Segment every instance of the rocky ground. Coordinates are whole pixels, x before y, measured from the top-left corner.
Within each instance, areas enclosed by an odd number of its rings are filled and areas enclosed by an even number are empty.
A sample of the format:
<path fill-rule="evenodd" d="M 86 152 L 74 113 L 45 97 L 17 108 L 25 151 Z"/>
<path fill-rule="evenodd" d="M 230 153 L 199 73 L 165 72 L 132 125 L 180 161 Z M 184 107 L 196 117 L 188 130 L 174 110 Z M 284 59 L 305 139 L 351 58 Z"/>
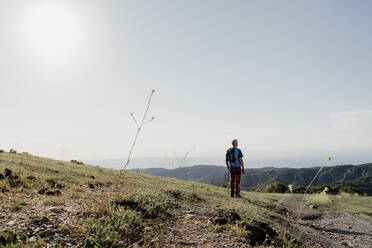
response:
<path fill-rule="evenodd" d="M 163 247 L 204 247 L 208 248 L 219 247 L 223 248 L 232 247 L 249 247 L 249 245 L 238 241 L 236 238 L 232 238 L 225 230 L 215 230 L 211 227 L 213 219 L 215 215 L 205 207 L 199 205 L 179 212 L 179 216 L 176 216 L 176 221 L 171 225 L 166 228 L 165 234 L 161 237 L 160 246 Z"/>
<path fill-rule="evenodd" d="M 0 195 L 0 228 L 3 230 L 10 230 L 14 233 L 17 233 L 19 239 L 30 244 L 38 244 L 44 247 L 51 247 L 55 244 L 58 244 L 64 247 L 75 247 L 82 244 L 83 235 L 78 232 L 76 233 L 72 232 L 74 225 L 82 224 L 84 218 L 82 214 L 84 209 L 86 209 L 85 205 L 83 201 L 71 203 L 65 203 L 60 206 L 56 206 L 45 204 L 48 198 L 41 196 L 34 195 L 24 197 L 18 201 L 20 205 L 19 210 L 15 210 L 14 199 L 8 195 Z"/>
<path fill-rule="evenodd" d="M 323 208 L 313 209 L 309 208 L 304 202 L 302 196 L 294 196 L 283 199 L 282 202 L 289 210 L 291 220 L 291 224 L 299 233 L 302 239 L 313 245 L 313 247 L 321 247 L 338 248 L 342 247 L 349 248 L 367 248 L 372 247 L 372 223 L 369 221 L 359 219 L 347 213 L 339 212 Z"/>

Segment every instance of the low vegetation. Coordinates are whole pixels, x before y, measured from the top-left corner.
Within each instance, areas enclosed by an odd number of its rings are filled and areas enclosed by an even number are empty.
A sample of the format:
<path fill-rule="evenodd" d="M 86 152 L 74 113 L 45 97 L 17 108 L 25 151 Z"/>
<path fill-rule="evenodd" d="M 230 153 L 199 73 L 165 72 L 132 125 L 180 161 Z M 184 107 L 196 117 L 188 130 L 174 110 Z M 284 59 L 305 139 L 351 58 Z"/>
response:
<path fill-rule="evenodd" d="M 272 167 L 262 168 L 250 168 L 248 167 L 242 181 L 241 188 L 245 190 L 263 191 L 264 186 L 277 181 L 281 182 L 287 185 L 291 184 L 299 186 L 307 186 L 319 169 L 319 167 L 305 168 L 276 168 Z M 314 186 L 325 185 L 333 187 L 345 187 L 349 186 L 359 190 L 362 193 L 372 195 L 372 163 L 355 165 L 326 166 L 322 171 L 314 182 Z M 140 170 L 143 173 L 186 180 L 206 183 L 217 186 L 226 185 L 228 180 L 226 168 L 222 166 L 202 165 L 197 166 L 184 167 L 173 169 L 166 169 L 152 168 Z"/>
<path fill-rule="evenodd" d="M 113 208 L 108 210 L 105 216 L 88 218 L 84 227 L 86 235 L 85 240 L 85 247 L 126 247 L 131 244 L 137 241 L 141 238 L 144 231 L 144 227 L 142 223 L 142 219 L 138 212 L 133 210 L 129 210 L 122 208 Z"/>
<path fill-rule="evenodd" d="M 336 195 L 341 194 L 364 195 L 362 192 L 355 188 L 350 186 L 339 187 L 335 186 L 325 185 L 321 185 L 317 186 L 311 186 L 307 192 L 309 194 L 319 194 L 324 192 L 324 193 Z M 283 183 L 278 181 L 276 181 L 265 186 L 261 186 L 259 185 L 253 188 L 252 189 L 253 192 L 276 193 L 290 193 L 289 187 Z M 306 190 L 306 186 L 292 186 L 293 193 L 302 194 L 304 194 Z"/>
<path fill-rule="evenodd" d="M 306 247 L 289 225 L 288 212 L 279 201 L 290 194 L 276 194 L 283 191 L 283 185 L 279 183 L 267 190 L 275 193 L 242 192 L 242 198 L 229 198 L 228 189 L 204 184 L 134 173 L 125 173 L 121 176 L 119 171 L 72 162 L 66 162 L 43 158 L 21 153 L 13 154 L 5 152 L 0 154 L 0 207 L 5 210 L 0 212 L 0 231 L 0 247 L 42 247 L 46 246 L 65 247 L 125 247 L 129 246 L 154 247 L 187 246 L 193 243 L 188 238 L 207 244 L 197 243 L 193 246 L 219 246 L 224 236 L 229 243 L 238 247 L 243 245 L 281 247 Z M 371 197 L 349 196 L 333 195 L 330 202 L 319 199 L 309 199 L 309 204 L 344 210 L 352 213 L 361 212 L 359 217 L 368 219 L 372 214 L 370 209 Z M 349 197 L 347 203 L 342 203 L 345 199 L 336 197 Z M 201 237 L 205 234 L 211 235 L 206 240 Z M 358 204 L 357 208 L 353 207 L 352 202 Z M 16 230 L 14 233 L 4 230 Z"/>
<path fill-rule="evenodd" d="M 309 207 L 316 208 L 320 207 L 333 209 L 339 211 L 347 212 L 359 218 L 368 220 L 372 222 L 372 210 L 371 206 L 372 202 L 371 197 L 364 197 L 356 196 L 352 194 L 344 193 L 345 194 L 333 195 L 322 194 L 318 194 L 306 195 L 305 199 Z"/>
<path fill-rule="evenodd" d="M 277 182 L 274 182 L 265 186 L 264 191 L 266 193 L 283 193 L 287 190 L 287 186 L 285 185 L 281 182 L 275 181 Z"/>

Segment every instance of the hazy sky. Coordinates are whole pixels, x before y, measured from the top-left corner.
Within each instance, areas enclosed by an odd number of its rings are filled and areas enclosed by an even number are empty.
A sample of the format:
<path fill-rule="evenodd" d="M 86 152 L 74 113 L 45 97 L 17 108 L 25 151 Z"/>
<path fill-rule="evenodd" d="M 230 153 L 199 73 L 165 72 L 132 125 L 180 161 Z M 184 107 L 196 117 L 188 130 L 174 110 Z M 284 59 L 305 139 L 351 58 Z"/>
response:
<path fill-rule="evenodd" d="M 344 156 L 359 161 L 372 161 L 372 34 L 372 1 L 216 1 L 173 1 L 108 1 L 72 1 L 0 0 L 0 148 L 7 149 L 12 148 L 54 158 L 79 159 L 117 158 L 126 156 L 137 128 L 128 114 L 133 111 L 138 117 L 143 113 L 147 99 L 152 89 L 156 89 L 149 115 L 157 118 L 146 126 L 140 136 L 133 156 L 152 157 L 181 156 L 195 146 L 192 156 L 222 158 L 232 139 L 237 137 L 246 156 L 261 160 L 277 158 Z"/>

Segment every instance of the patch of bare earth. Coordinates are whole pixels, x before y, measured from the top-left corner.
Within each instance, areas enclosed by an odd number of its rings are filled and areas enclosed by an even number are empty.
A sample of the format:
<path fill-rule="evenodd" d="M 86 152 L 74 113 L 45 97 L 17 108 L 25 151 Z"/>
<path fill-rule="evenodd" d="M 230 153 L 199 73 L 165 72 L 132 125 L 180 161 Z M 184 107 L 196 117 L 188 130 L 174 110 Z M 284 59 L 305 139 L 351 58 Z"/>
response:
<path fill-rule="evenodd" d="M 159 247 L 203 247 L 207 248 L 218 247 L 224 248 L 245 247 L 251 247 L 247 244 L 242 244 L 237 238 L 232 236 L 228 232 L 222 228 L 218 230 L 213 230 L 210 226 L 215 215 L 207 206 L 197 205 L 189 206 L 177 212 L 175 217 L 175 221 L 166 227 L 159 239 L 158 243 Z"/>
<path fill-rule="evenodd" d="M 23 197 L 22 200 L 23 210 L 18 212 L 13 212 L 9 210 L 10 206 L 15 202 L 11 195 L 0 196 L 1 201 L 0 222 L 0 228 L 3 230 L 10 230 L 18 234 L 17 240 L 29 243 L 36 243 L 41 237 L 47 244 L 59 244 L 65 247 L 74 247 L 82 244 L 84 236 L 78 232 L 74 233 L 71 229 L 70 223 L 75 225 L 79 224 L 82 225 L 84 220 L 80 213 L 86 208 L 84 202 L 66 202 L 65 204 L 58 206 L 52 206 L 44 205 L 43 202 L 49 198 L 46 196 L 32 195 Z"/>
<path fill-rule="evenodd" d="M 372 223 L 366 220 L 359 219 L 349 214 L 328 209 L 311 209 L 307 206 L 305 204 L 301 196 L 295 196 L 291 197 L 287 197 L 280 202 L 284 204 L 289 211 L 291 220 L 291 224 L 294 229 L 298 230 L 300 237 L 306 242 L 310 244 L 314 247 L 319 247 L 338 248 L 342 247 L 365 248 L 372 247 Z"/>

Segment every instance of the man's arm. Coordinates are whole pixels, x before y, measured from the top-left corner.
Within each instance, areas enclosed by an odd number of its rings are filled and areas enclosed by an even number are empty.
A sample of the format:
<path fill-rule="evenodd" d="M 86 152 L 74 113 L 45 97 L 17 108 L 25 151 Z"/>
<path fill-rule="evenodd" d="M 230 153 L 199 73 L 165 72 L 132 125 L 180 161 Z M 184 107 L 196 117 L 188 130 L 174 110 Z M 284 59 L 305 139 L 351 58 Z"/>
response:
<path fill-rule="evenodd" d="M 228 157 L 227 158 L 228 155 L 229 149 L 226 154 L 226 160 L 225 161 L 227 169 L 229 170 L 229 166 Z"/>
<path fill-rule="evenodd" d="M 244 158 L 240 157 L 240 162 L 242 174 L 244 174 L 245 173 L 244 168 L 244 164 L 243 159 Z"/>

